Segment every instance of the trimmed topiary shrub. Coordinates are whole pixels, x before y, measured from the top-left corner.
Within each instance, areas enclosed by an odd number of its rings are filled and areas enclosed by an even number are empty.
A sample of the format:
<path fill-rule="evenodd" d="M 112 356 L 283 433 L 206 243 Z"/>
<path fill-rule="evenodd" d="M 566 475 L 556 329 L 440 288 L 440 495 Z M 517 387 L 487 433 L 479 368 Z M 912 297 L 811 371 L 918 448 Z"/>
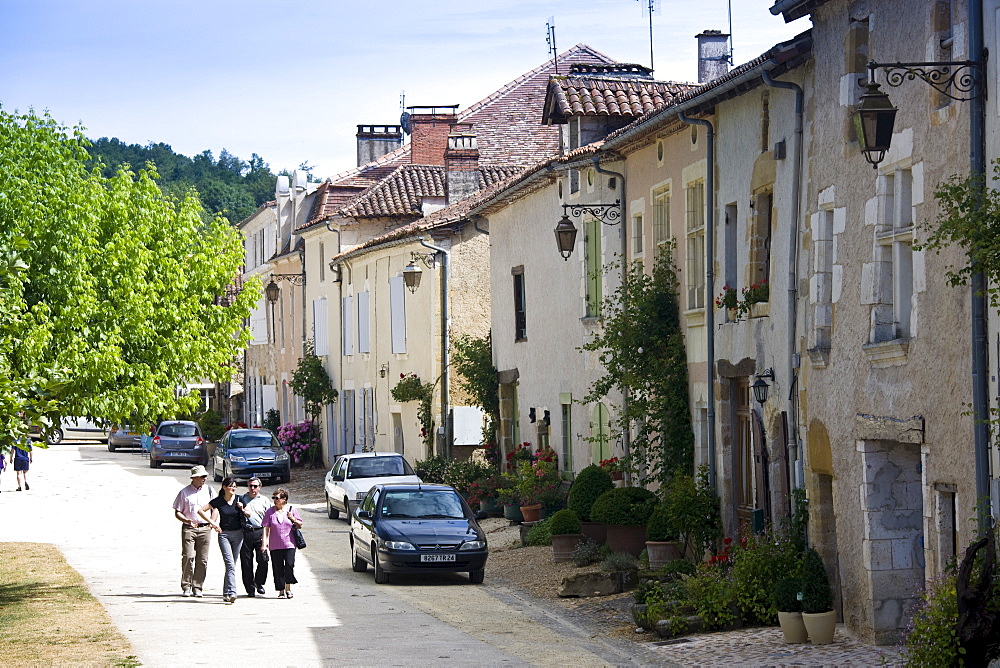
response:
<path fill-rule="evenodd" d="M 645 525 L 654 511 L 657 502 L 657 498 L 654 493 L 644 488 L 634 487 L 622 487 L 609 490 L 603 493 L 593 504 L 590 514 L 593 521 L 611 525 Z"/>
<path fill-rule="evenodd" d="M 775 583 L 773 591 L 773 599 L 776 610 L 780 612 L 801 612 L 801 602 L 798 598 L 801 580 L 794 577 L 785 577 L 780 579 Z"/>
<path fill-rule="evenodd" d="M 647 541 L 658 542 L 679 541 L 679 533 L 670 520 L 670 514 L 668 506 L 664 503 L 658 503 L 646 524 Z"/>
<path fill-rule="evenodd" d="M 576 513 L 569 508 L 560 510 L 553 514 L 549 521 L 551 535 L 558 535 L 581 534 L 581 527 L 579 519 Z"/>
<path fill-rule="evenodd" d="M 595 465 L 589 465 L 579 472 L 569 492 L 568 503 L 568 508 L 574 511 L 581 521 L 591 521 L 591 508 L 598 497 L 605 492 L 615 488 L 608 472 Z"/>
<path fill-rule="evenodd" d="M 551 537 L 552 533 L 551 528 L 552 518 L 550 517 L 535 523 L 529 531 L 525 539 L 525 546 L 540 546 L 551 545 Z"/>
<path fill-rule="evenodd" d="M 803 563 L 803 573 L 801 581 L 802 602 L 802 612 L 807 613 L 822 613 L 832 610 L 832 594 L 824 564 L 819 554 L 812 547 L 806 551 Z"/>

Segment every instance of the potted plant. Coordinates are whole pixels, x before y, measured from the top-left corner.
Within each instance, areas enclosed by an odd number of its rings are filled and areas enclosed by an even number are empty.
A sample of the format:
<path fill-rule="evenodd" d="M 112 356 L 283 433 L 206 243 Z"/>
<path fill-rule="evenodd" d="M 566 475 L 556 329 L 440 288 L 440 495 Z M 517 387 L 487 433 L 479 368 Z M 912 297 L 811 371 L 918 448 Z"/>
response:
<path fill-rule="evenodd" d="M 540 521 L 543 508 L 559 503 L 561 499 L 561 480 L 554 462 L 540 460 L 532 462 L 522 462 L 518 469 L 518 483 L 517 488 L 520 494 L 520 509 L 525 522 Z"/>
<path fill-rule="evenodd" d="M 568 500 L 568 508 L 574 511 L 580 519 L 582 533 L 595 542 L 602 545 L 606 542 L 606 532 L 603 524 L 591 520 L 591 510 L 594 503 L 599 496 L 605 492 L 614 488 L 610 475 L 600 467 L 592 464 L 581 470 L 574 481 L 569 491 Z"/>
<path fill-rule="evenodd" d="M 801 601 L 803 621 L 812 644 L 830 644 L 833 640 L 836 624 L 836 614 L 833 608 L 832 593 L 825 567 L 821 558 L 815 549 L 809 548 L 805 554 L 802 567 L 801 589 L 802 597 Z"/>
<path fill-rule="evenodd" d="M 612 481 L 619 481 L 623 480 L 624 474 L 624 463 L 617 457 L 611 457 L 611 458 L 600 461 L 599 465 L 603 470 L 607 471 L 610 476 Z"/>
<path fill-rule="evenodd" d="M 646 525 L 657 503 L 656 494 L 644 488 L 634 487 L 621 487 L 606 491 L 595 501 L 591 509 L 591 519 L 606 524 L 607 542 L 613 552 L 623 552 L 638 556 L 645 547 L 646 535 Z"/>
<path fill-rule="evenodd" d="M 567 508 L 560 510 L 553 514 L 549 521 L 553 551 L 553 562 L 571 561 L 573 551 L 584 538 L 581 529 L 579 518 L 573 510 Z"/>
<path fill-rule="evenodd" d="M 776 581 L 773 591 L 774 604 L 778 611 L 779 623 L 786 643 L 793 644 L 799 644 L 807 642 L 808 636 L 805 625 L 802 620 L 802 607 L 799 599 L 801 579 L 793 576 L 787 576 Z"/>
<path fill-rule="evenodd" d="M 658 569 L 668 562 L 681 558 L 681 544 L 679 540 L 679 532 L 670 520 L 669 506 L 661 502 L 656 505 L 646 525 L 646 546 L 649 562 L 649 568 L 653 570 Z"/>
<path fill-rule="evenodd" d="M 496 492 L 497 503 L 502 506 L 505 519 L 512 521 L 519 522 L 524 520 L 523 516 L 520 510 L 520 495 L 518 489 L 518 477 L 510 473 L 502 473 L 500 476 L 500 482 Z"/>
<path fill-rule="evenodd" d="M 504 480 L 500 474 L 493 474 L 478 478 L 469 484 L 468 492 L 469 494 L 468 501 L 473 504 L 478 504 L 480 510 L 489 514 L 499 514 L 503 512 L 503 508 L 499 501 L 498 491 L 504 484 Z"/>

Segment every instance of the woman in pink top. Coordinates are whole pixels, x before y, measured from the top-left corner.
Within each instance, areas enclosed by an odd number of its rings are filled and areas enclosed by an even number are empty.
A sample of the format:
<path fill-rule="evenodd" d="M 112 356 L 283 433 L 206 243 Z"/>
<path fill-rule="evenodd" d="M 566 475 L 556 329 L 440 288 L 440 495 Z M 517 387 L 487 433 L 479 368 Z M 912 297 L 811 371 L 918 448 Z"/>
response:
<path fill-rule="evenodd" d="M 287 505 L 288 495 L 286 490 L 278 488 L 271 497 L 275 505 L 266 511 L 262 518 L 263 537 L 261 547 L 261 551 L 269 551 L 275 586 L 279 598 L 293 598 L 290 585 L 297 583 L 294 574 L 294 566 L 296 547 L 291 535 L 292 527 L 303 527 L 303 522 L 296 510 Z"/>

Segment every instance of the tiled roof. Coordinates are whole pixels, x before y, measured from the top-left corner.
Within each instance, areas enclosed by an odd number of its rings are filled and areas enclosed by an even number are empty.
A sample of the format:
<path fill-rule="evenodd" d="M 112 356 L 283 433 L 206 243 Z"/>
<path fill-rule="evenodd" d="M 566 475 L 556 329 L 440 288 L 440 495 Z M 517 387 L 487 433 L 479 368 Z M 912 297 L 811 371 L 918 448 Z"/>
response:
<path fill-rule="evenodd" d="M 447 173 L 442 166 L 415 165 L 404 165 L 338 212 L 343 216 L 357 218 L 369 217 L 420 216 L 421 206 L 423 198 L 442 198 L 447 196 L 446 183 Z M 479 189 L 485 188 L 521 171 L 519 167 L 486 166 L 476 170 Z"/>
<path fill-rule="evenodd" d="M 543 121 L 547 123 L 565 123 L 568 118 L 574 116 L 607 116 L 621 118 L 636 118 L 645 113 L 664 107 L 680 96 L 696 88 L 693 84 L 656 81 L 632 76 L 626 77 L 616 76 L 571 74 L 567 76 L 552 77 L 549 82 Z"/>
<path fill-rule="evenodd" d="M 437 229 L 467 223 L 467 213 L 477 205 L 493 197 L 496 193 L 501 192 L 510 184 L 518 181 L 524 169 L 518 168 L 484 188 L 475 194 L 410 223 L 395 228 L 333 258 L 335 260 L 349 254 L 356 254 L 360 251 Z M 501 176 L 501 170 L 491 172 L 494 178 Z"/>
<path fill-rule="evenodd" d="M 560 146 L 560 128 L 539 124 L 549 78 L 556 73 L 556 66 L 551 60 L 503 86 L 492 94 L 458 113 L 455 122 L 472 124 L 479 153 L 479 184 L 481 188 L 489 186 L 526 166 L 557 154 Z M 308 220 L 299 230 L 317 224 L 334 215 L 349 217 L 384 217 L 420 215 L 420 199 L 424 197 L 446 197 L 443 167 L 410 165 L 410 143 L 365 165 L 345 171 L 328 179 L 329 184 L 318 193 Z M 559 55 L 558 62 L 561 72 L 574 65 L 587 64 L 594 66 L 615 65 L 614 60 L 584 44 L 579 44 Z"/>

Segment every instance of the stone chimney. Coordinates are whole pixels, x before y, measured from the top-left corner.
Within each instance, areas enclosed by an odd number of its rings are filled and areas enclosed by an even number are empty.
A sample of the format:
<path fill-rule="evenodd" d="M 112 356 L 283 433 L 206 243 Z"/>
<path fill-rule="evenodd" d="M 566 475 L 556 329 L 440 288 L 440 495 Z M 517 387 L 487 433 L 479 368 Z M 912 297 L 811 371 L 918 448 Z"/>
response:
<path fill-rule="evenodd" d="M 474 193 L 479 189 L 478 178 L 478 166 L 479 154 L 476 137 L 471 123 L 453 123 L 450 127 L 447 139 L 447 146 L 444 156 L 447 181 L 447 204 L 452 204 Z"/>
<path fill-rule="evenodd" d="M 393 151 L 402 146 L 403 138 L 401 126 L 397 125 L 357 125 L 357 166 L 361 166 L 377 159 Z"/>
<path fill-rule="evenodd" d="M 456 122 L 456 112 L 458 105 L 425 107 L 409 107 L 413 112 L 407 117 L 411 135 L 411 163 L 415 164 L 444 166 L 451 125 Z"/>
<path fill-rule="evenodd" d="M 698 83 L 707 83 L 728 73 L 729 65 L 729 54 L 728 41 L 730 36 L 718 30 L 706 30 L 696 36 L 698 43 Z"/>

